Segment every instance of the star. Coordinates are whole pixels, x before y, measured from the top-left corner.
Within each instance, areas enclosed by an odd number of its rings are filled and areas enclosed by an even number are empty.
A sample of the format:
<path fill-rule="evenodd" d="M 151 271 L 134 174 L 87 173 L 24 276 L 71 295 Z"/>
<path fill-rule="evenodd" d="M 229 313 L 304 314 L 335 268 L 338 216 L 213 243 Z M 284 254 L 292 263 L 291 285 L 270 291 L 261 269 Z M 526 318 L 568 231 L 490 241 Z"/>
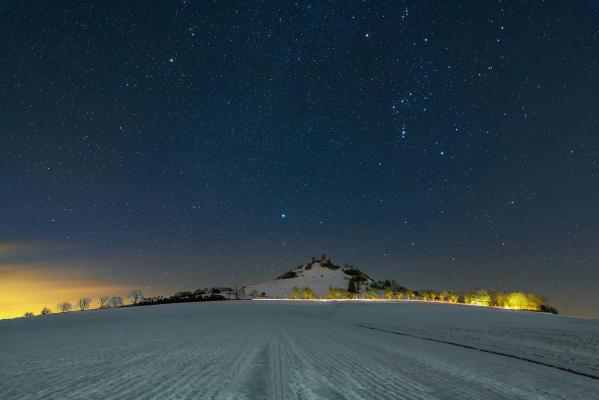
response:
<path fill-rule="evenodd" d="M 281 219 L 286 219 L 287 218 L 287 214 L 285 213 L 281 213 Z"/>

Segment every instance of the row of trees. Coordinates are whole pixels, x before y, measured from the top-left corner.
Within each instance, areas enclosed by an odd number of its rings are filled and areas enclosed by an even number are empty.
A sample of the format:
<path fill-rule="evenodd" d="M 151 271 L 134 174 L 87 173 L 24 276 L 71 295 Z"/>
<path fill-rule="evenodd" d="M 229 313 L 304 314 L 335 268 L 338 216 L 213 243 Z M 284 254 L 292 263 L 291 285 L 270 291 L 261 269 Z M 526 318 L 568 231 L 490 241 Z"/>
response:
<path fill-rule="evenodd" d="M 158 304 L 219 300 L 226 300 L 225 294 L 230 298 L 239 299 L 245 297 L 244 289 L 237 286 L 231 288 L 208 288 L 198 289 L 194 291 L 184 291 L 178 292 L 169 297 L 158 296 L 152 297 L 145 297 L 142 291 L 138 289 L 131 291 L 128 295 L 129 304 L 126 306 L 138 306 Z M 119 296 L 101 296 L 98 299 L 100 309 L 121 307 L 125 305 L 123 298 Z M 90 298 L 82 298 L 77 302 L 76 306 L 82 311 L 88 310 L 93 302 Z M 73 303 L 64 300 L 57 305 L 58 312 L 69 312 L 73 310 Z M 47 307 L 45 307 L 41 310 L 40 315 L 48 315 L 53 312 Z M 26 312 L 23 316 L 28 317 L 35 316 L 32 312 Z"/>
<path fill-rule="evenodd" d="M 77 305 L 80 311 L 84 311 L 89 309 L 92 302 L 91 298 L 81 298 L 77 303 Z M 57 305 L 58 310 L 62 312 L 68 312 L 72 310 L 73 309 L 73 305 L 69 302 L 67 301 L 63 301 Z"/>
<path fill-rule="evenodd" d="M 124 305 L 124 301 L 122 297 L 118 296 L 101 296 L 99 299 L 99 308 L 105 308 L 120 307 Z M 137 305 L 144 299 L 143 292 L 137 289 L 130 292 L 127 296 L 131 305 Z M 75 306 L 81 311 L 89 310 L 93 302 L 91 298 L 85 297 L 78 300 Z M 68 301 L 64 301 L 57 304 L 57 310 L 60 312 L 68 312 L 72 311 L 74 307 L 72 303 Z M 52 314 L 51 308 L 45 307 L 40 312 L 41 316 Z M 30 317 L 34 316 L 34 313 L 28 311 L 24 315 L 24 317 Z"/>
<path fill-rule="evenodd" d="M 136 305 L 142 306 L 147 305 L 168 304 L 173 303 L 192 302 L 226 300 L 224 294 L 230 295 L 235 299 L 241 299 L 244 295 L 243 289 L 236 286 L 232 288 L 204 288 L 193 291 L 180 291 L 169 297 L 158 296 L 146 298 Z"/>
<path fill-rule="evenodd" d="M 455 303 L 461 303 L 475 305 L 527 310 L 557 313 L 557 310 L 548 303 L 547 299 L 542 296 L 531 293 L 518 292 L 496 291 L 484 289 L 477 289 L 472 291 L 465 291 L 456 292 L 448 291 L 438 292 L 431 290 L 425 290 L 418 292 L 419 297 L 424 300 L 433 301 L 441 301 Z"/>
<path fill-rule="evenodd" d="M 394 299 L 417 299 L 427 301 L 439 301 L 453 303 L 457 303 L 525 310 L 548 312 L 558 314 L 557 310 L 549 304 L 546 298 L 535 294 L 519 292 L 495 291 L 483 289 L 478 289 L 471 291 L 447 291 L 439 292 L 432 290 L 422 290 L 418 291 L 403 287 L 397 287 L 387 286 L 377 290 L 372 286 L 359 293 L 344 289 L 329 287 L 325 299 L 375 299 L 379 298 Z M 301 288 L 293 287 L 291 293 L 291 299 L 314 299 L 318 298 L 314 291 L 308 287 Z"/>
<path fill-rule="evenodd" d="M 361 292 L 356 292 L 338 288 L 329 287 L 328 291 L 325 297 L 327 299 L 356 299 L 360 298 L 373 299 L 379 297 L 379 292 L 373 288 L 368 288 Z M 300 288 L 294 286 L 291 290 L 291 299 L 317 299 L 318 297 L 312 289 L 308 287 Z"/>

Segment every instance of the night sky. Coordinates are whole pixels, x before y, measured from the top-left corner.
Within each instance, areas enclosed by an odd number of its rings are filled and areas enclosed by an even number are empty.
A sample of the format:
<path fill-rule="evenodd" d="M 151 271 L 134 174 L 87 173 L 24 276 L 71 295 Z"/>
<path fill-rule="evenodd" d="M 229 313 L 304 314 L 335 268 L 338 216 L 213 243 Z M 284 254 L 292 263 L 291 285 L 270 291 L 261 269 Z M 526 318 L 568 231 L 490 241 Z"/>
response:
<path fill-rule="evenodd" d="M 329 253 L 336 264 L 353 263 L 377 279 L 393 279 L 412 288 L 520 290 L 544 294 L 565 314 L 599 316 L 599 1 L 526 1 L 343 1 L 279 2 L 120 1 L 76 2 L 8 1 L 0 5 L 0 288 L 4 315 L 21 314 L 27 307 L 88 294 L 122 294 L 137 286 L 151 295 L 216 285 L 251 284 L 270 279 L 318 254 Z"/>

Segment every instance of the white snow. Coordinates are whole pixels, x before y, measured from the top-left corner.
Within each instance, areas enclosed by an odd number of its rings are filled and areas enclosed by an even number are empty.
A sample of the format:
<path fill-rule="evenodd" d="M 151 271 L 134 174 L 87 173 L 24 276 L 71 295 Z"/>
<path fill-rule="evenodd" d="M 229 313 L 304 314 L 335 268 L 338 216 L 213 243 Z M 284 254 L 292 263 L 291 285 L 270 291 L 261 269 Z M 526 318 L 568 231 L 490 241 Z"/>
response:
<path fill-rule="evenodd" d="M 57 399 L 352 399 L 586 399 L 599 399 L 599 380 L 522 360 L 390 332 L 397 332 L 475 346 L 594 375 L 599 373 L 599 321 L 563 317 L 536 313 L 412 302 L 381 303 L 375 302 L 231 301 L 224 301 L 99 310 L 0 321 L 0 400 Z"/>
<path fill-rule="evenodd" d="M 278 279 L 246 287 L 244 292 L 249 295 L 254 289 L 259 293 L 264 293 L 269 297 L 279 297 L 283 298 L 290 297 L 292 287 L 300 289 L 308 287 L 314 291 L 318 297 L 323 297 L 327 294 L 329 287 L 338 288 L 347 290 L 351 276 L 344 273 L 344 268 L 332 269 L 322 266 L 320 262 L 315 262 L 310 264 L 309 269 L 305 266 L 296 268 L 292 270 L 297 273 L 298 277 L 285 279 Z"/>

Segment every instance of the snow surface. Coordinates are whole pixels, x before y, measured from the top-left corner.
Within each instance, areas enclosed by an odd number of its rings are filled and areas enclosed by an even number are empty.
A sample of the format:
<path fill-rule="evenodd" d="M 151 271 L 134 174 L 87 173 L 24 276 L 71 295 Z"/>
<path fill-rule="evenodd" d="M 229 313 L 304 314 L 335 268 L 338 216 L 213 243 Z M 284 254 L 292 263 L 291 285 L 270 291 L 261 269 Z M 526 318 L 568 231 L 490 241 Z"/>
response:
<path fill-rule="evenodd" d="M 417 336 L 467 344 L 593 375 L 599 374 L 599 321 L 563 317 L 537 313 L 414 302 L 223 301 L 100 310 L 0 321 L 0 399 L 311 399 L 511 399 L 599 399 L 599 380 L 518 359 L 424 339 Z"/>
<path fill-rule="evenodd" d="M 321 266 L 321 262 L 315 262 L 310 264 L 310 269 L 305 266 L 291 270 L 298 274 L 296 278 L 278 279 L 246 287 L 244 292 L 249 295 L 253 290 L 257 290 L 259 294 L 264 292 L 268 297 L 290 297 L 292 287 L 303 288 L 308 287 L 313 290 L 318 297 L 323 297 L 327 294 L 329 287 L 338 288 L 347 290 L 351 276 L 346 274 L 342 268 L 336 269 L 335 270 Z"/>

